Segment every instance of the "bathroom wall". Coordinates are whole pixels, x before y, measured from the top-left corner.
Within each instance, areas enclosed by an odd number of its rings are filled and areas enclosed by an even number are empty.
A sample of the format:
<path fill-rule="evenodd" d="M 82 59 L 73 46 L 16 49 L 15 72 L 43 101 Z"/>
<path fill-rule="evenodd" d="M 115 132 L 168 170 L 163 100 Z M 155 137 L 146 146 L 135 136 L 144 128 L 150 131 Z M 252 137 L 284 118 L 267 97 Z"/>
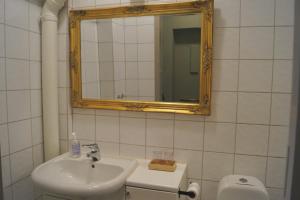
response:
<path fill-rule="evenodd" d="M 153 150 L 159 150 L 173 152 L 176 160 L 188 162 L 188 178 L 201 183 L 201 200 L 215 200 L 218 181 L 227 174 L 242 174 L 256 176 L 266 185 L 270 194 L 271 200 L 282 200 L 286 159 L 286 153 L 288 133 L 292 69 L 293 43 L 293 6 L 294 0 L 215 0 L 214 56 L 213 71 L 213 83 L 212 114 L 208 117 L 169 114 L 124 112 L 104 110 L 70 109 L 68 95 L 69 91 L 67 82 L 61 89 L 63 96 L 60 101 L 61 115 L 61 152 L 67 151 L 67 136 L 72 130 L 76 131 L 83 143 L 88 143 L 96 141 L 100 144 L 102 154 L 127 156 L 137 158 L 151 158 Z M 98 7 L 128 3 L 128 0 L 74 0 L 69 2 L 69 8 Z M 65 43 L 60 43 L 60 51 L 67 53 L 67 32 L 61 32 L 60 37 Z M 61 19 L 66 23 L 66 12 Z M 162 1 L 153 1 L 154 4 Z"/>
<path fill-rule="evenodd" d="M 175 160 L 189 162 L 188 177 L 199 182 L 202 188 L 201 200 L 215 200 L 217 185 L 221 177 L 228 174 L 236 173 L 256 176 L 266 184 L 272 200 L 282 200 L 288 131 L 291 84 L 293 32 L 293 0 L 215 0 L 215 10 L 213 92 L 212 116 L 207 117 L 167 114 L 124 112 L 99 110 L 71 109 L 69 102 L 69 91 L 67 8 L 60 14 L 59 29 L 59 76 L 60 140 L 62 153 L 67 151 L 68 134 L 74 129 L 83 143 L 97 141 L 100 145 L 102 154 L 128 156 L 136 158 L 151 158 L 153 149 L 174 152 Z M 39 0 L 0 0 L 0 112 L 1 154 L 6 199 L 33 199 L 33 187 L 29 177 L 31 170 L 42 161 L 42 150 L 40 62 L 40 34 L 39 23 L 40 7 Z M 69 0 L 69 8 L 97 7 L 127 3 L 129 0 Z"/>
<path fill-rule="evenodd" d="M 0 0 L 0 133 L 2 170 L 5 199 L 24 200 L 32 200 L 34 197 L 34 190 L 30 178 L 30 174 L 34 167 L 40 164 L 43 160 L 42 118 L 41 97 L 41 55 L 40 28 L 39 23 L 41 7 L 41 1 L 33 0 Z"/>

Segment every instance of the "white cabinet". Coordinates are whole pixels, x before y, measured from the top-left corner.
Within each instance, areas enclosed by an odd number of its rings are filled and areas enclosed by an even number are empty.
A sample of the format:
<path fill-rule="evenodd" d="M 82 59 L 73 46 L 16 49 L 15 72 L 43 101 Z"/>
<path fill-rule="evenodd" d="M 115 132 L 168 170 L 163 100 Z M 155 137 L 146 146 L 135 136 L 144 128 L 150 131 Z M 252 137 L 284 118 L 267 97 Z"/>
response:
<path fill-rule="evenodd" d="M 142 160 L 134 171 L 126 180 L 126 193 L 125 191 L 126 200 L 186 200 L 185 196 L 181 196 L 180 199 L 178 193 L 179 188 L 182 190 L 186 190 L 187 186 L 186 169 L 186 164 L 181 163 L 177 163 L 176 171 L 172 172 L 168 172 L 152 170 L 148 170 L 148 163 L 151 161 Z"/>
<path fill-rule="evenodd" d="M 179 200 L 179 199 L 183 200 L 183 198 L 179 198 L 177 193 L 163 191 L 147 189 L 142 188 L 132 187 L 127 186 L 126 189 L 126 200 Z"/>

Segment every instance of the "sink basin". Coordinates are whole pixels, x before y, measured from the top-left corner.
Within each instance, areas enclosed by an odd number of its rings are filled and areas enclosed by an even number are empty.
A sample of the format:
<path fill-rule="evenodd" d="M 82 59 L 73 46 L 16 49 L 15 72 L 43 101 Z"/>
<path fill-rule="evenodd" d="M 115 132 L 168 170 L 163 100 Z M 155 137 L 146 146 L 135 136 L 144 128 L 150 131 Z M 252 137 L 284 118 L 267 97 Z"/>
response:
<path fill-rule="evenodd" d="M 90 159 L 85 156 L 81 156 L 80 158 L 71 158 L 68 153 L 67 153 L 50 160 L 39 166 L 32 172 L 32 180 L 36 185 L 47 192 L 74 197 L 78 197 L 85 198 L 99 196 L 108 194 L 118 190 L 124 185 L 127 178 L 133 171 L 136 168 L 137 164 L 136 160 L 133 160 L 121 158 L 116 158 L 104 157 L 99 161 L 92 163 Z"/>

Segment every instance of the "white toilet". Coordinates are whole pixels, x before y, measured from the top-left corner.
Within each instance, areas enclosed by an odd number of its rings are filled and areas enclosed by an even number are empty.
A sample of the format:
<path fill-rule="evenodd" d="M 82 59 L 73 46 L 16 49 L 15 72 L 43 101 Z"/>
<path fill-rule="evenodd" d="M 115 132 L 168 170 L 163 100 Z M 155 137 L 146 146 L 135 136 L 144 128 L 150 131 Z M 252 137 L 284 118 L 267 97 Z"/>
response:
<path fill-rule="evenodd" d="M 265 187 L 263 183 L 256 178 L 255 177 L 239 175 L 230 175 L 226 176 L 220 181 L 218 189 L 217 200 L 269 200 L 268 194 Z"/>

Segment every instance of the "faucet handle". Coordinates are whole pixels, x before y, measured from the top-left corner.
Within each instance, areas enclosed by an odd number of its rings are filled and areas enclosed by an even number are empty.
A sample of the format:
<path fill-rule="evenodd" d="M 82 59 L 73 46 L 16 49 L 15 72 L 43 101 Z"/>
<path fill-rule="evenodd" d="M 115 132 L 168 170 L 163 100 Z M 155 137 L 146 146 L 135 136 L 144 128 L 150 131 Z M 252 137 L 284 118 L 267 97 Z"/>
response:
<path fill-rule="evenodd" d="M 99 145 L 96 143 L 92 143 L 94 144 L 85 144 L 81 146 L 85 147 L 89 147 L 87 148 L 91 149 L 92 152 L 96 152 L 99 151 Z"/>

